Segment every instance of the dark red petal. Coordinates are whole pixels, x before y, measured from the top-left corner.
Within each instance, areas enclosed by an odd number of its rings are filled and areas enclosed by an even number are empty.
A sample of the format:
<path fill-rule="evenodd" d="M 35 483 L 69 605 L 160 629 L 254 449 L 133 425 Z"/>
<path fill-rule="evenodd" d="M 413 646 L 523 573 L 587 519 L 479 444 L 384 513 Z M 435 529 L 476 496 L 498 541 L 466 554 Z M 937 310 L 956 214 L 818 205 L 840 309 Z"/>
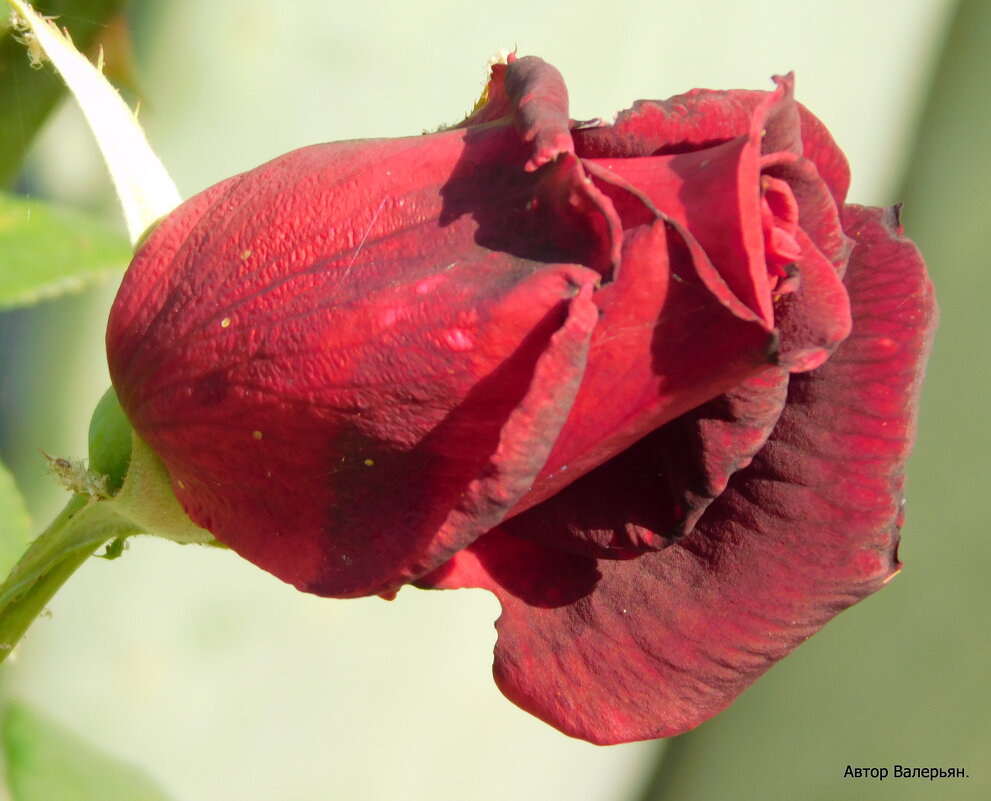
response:
<path fill-rule="evenodd" d="M 741 302 L 770 329 L 774 323 L 762 235 L 759 188 L 759 143 L 741 137 L 714 147 L 672 156 L 584 161 L 594 176 L 608 174 L 643 193 L 658 211 L 682 224 L 698 242 L 721 277 Z"/>
<path fill-rule="evenodd" d="M 648 550 L 661 550 L 691 531 L 709 504 L 724 491 L 733 473 L 747 466 L 767 440 L 784 407 L 789 374 L 784 370 L 772 368 L 673 420 L 538 505 L 501 523 L 500 529 L 509 534 L 579 554 L 608 559 L 625 559 Z"/>
<path fill-rule="evenodd" d="M 574 155 L 564 154 L 543 168 L 529 208 L 542 230 L 542 236 L 552 243 L 559 257 L 565 253 L 598 271 L 606 278 L 612 278 L 619 270 L 623 240 L 621 221 L 609 198 L 589 180 L 581 162 Z"/>
<path fill-rule="evenodd" d="M 815 165 L 819 175 L 829 188 L 837 206 L 842 207 L 846 201 L 850 183 L 850 171 L 847 159 L 824 124 L 820 120 L 801 104 L 797 104 L 801 118 L 803 155 Z"/>
<path fill-rule="evenodd" d="M 802 255 L 797 264 L 797 285 L 794 290 L 778 298 L 775 307 L 775 315 L 781 338 L 779 364 L 792 372 L 812 370 L 822 364 L 851 331 L 850 301 L 846 290 L 834 266 L 822 255 L 803 231 L 796 232 L 796 239 L 801 247 Z"/>
<path fill-rule="evenodd" d="M 494 64 L 482 100 L 472 114 L 456 126 L 460 128 L 483 124 L 511 116 L 523 141 L 531 145 L 531 156 L 524 168 L 532 172 L 562 154 L 575 152 L 569 128 L 568 93 L 563 77 L 557 69 L 541 59 L 531 56 L 520 58 L 510 53 L 506 64 Z"/>
<path fill-rule="evenodd" d="M 492 525 L 529 488 L 567 414 L 584 368 L 584 354 L 565 343 L 577 332 L 587 339 L 597 314 L 589 294 L 599 275 L 579 265 L 543 263 L 478 246 L 478 238 L 507 239 L 523 249 L 548 247 L 526 234 L 527 205 L 541 178 L 523 171 L 527 150 L 510 126 L 494 126 L 481 133 L 457 131 L 417 139 L 335 144 L 298 151 L 192 199 L 158 228 L 129 270 L 109 323 L 108 348 L 113 379 L 131 421 L 170 469 L 177 496 L 193 519 L 243 555 L 296 586 L 321 594 L 354 595 L 387 591 L 441 562 Z M 478 158 L 484 169 L 446 181 L 462 157 Z M 488 192 L 492 176 L 501 181 L 499 193 Z"/>
<path fill-rule="evenodd" d="M 719 144 L 665 156 L 592 160 L 586 158 L 585 163 L 599 168 L 594 174 L 606 171 L 646 195 L 657 210 L 684 225 L 705 251 L 722 278 L 740 300 L 770 328 L 774 325 L 763 240 L 759 188 L 761 156 L 767 146 L 775 153 L 787 150 L 800 150 L 799 117 L 791 94 L 792 82 L 785 79 L 774 93 L 767 93 L 753 110 L 742 134 Z"/>
<path fill-rule="evenodd" d="M 595 185 L 611 202 L 619 217 L 623 228 L 632 229 L 645 225 L 651 225 L 657 220 L 663 220 L 676 241 L 680 240 L 682 249 L 694 266 L 688 279 L 677 271 L 677 264 L 672 274 L 673 281 L 696 280 L 725 307 L 741 320 L 756 321 L 770 332 L 772 326 L 762 319 L 736 294 L 682 219 L 667 213 L 656 205 L 647 192 L 629 182 L 605 163 L 595 160 L 586 160 L 581 163 Z M 672 179 L 677 184 L 660 193 L 662 199 L 677 193 L 683 183 L 682 177 L 672 178 L 670 171 L 666 176 L 662 165 L 659 176 L 653 175 L 649 164 L 632 167 L 633 173 L 645 173 L 649 183 Z M 737 210 L 731 202 L 719 204 L 718 209 L 732 213 Z M 739 223 L 731 217 L 724 221 L 726 226 L 735 230 Z M 734 258 L 730 269 L 742 262 L 746 265 L 746 259 Z M 735 280 L 746 281 L 746 275 L 736 275 Z M 622 172 L 632 168 L 625 161 Z M 747 287 L 747 294 L 753 294 L 753 288 Z M 682 210 L 678 202 L 675 211 Z M 635 229 L 628 237 L 636 235 Z"/>
<path fill-rule="evenodd" d="M 762 102 L 754 108 L 745 135 L 718 144 L 671 155 L 584 160 L 585 167 L 611 197 L 626 225 L 630 214 L 616 187 L 645 196 L 650 206 L 683 226 L 698 242 L 734 296 L 769 327 L 784 325 L 781 363 L 792 369 L 810 369 L 819 364 L 848 332 L 849 318 L 845 295 L 835 271 L 844 267 L 850 244 L 843 234 L 836 205 L 811 162 L 795 152 L 801 149 L 798 111 L 791 95 L 791 78 L 784 78 L 775 93 L 764 93 Z M 781 307 L 790 311 L 781 322 L 772 306 L 772 289 L 790 290 L 805 277 L 807 289 L 794 295 Z M 791 263 L 798 264 L 797 280 L 778 285 Z M 784 216 L 775 224 L 770 199 Z M 762 192 L 772 191 L 772 197 L 762 206 Z M 811 238 L 795 228 L 806 224 Z M 824 265 L 823 252 L 833 266 Z"/>
<path fill-rule="evenodd" d="M 673 516 L 667 531 L 669 537 L 679 538 L 692 531 L 708 505 L 725 490 L 733 474 L 748 466 L 770 436 L 784 408 L 788 384 L 788 373 L 780 369 L 770 369 L 662 427 L 652 436 L 654 449 L 661 457 L 659 465 L 665 479 Z"/>
<path fill-rule="evenodd" d="M 627 232 L 619 277 L 594 295 L 602 316 L 593 336 L 587 373 L 563 431 L 533 488 L 514 509 L 514 515 L 548 497 L 663 424 L 747 379 L 773 361 L 775 339 L 751 313 L 741 318 L 701 281 L 700 273 L 711 268 L 701 251 L 691 248 L 682 233 L 661 219 Z"/>
<path fill-rule="evenodd" d="M 564 80 L 557 69 L 536 57 L 517 58 L 511 53 L 506 64 L 494 64 L 482 105 L 457 127 L 468 127 L 510 117 L 522 142 L 527 144 L 529 157 L 523 166 L 528 173 L 543 167 L 526 206 L 529 218 L 521 231 L 526 243 L 492 242 L 512 250 L 529 249 L 529 255 L 544 255 L 534 251 L 534 242 L 546 242 L 547 257 L 553 261 L 575 260 L 592 267 L 607 277 L 618 268 L 622 239 L 619 221 L 611 204 L 588 180 L 580 163 L 573 155 L 573 144 L 569 128 L 568 95 Z M 469 202 L 477 202 L 473 195 L 479 184 L 478 173 L 491 147 L 483 147 L 481 154 L 474 156 L 473 135 L 446 192 L 449 199 L 457 194 L 456 184 L 464 178 L 470 187 Z M 502 189 L 500 178 L 485 183 L 490 194 L 498 196 Z"/>
<path fill-rule="evenodd" d="M 854 310 L 854 332 L 820 370 L 791 376 L 787 405 L 771 437 L 751 465 L 733 476 L 727 490 L 710 505 L 692 534 L 666 550 L 627 561 L 598 560 L 548 549 L 495 530 L 420 583 L 437 587 L 482 586 L 495 592 L 503 605 L 494 671 L 499 686 L 510 699 L 568 734 L 603 744 L 672 735 L 691 728 L 726 707 L 744 688 L 843 609 L 882 587 L 898 570 L 897 546 L 901 521 L 905 462 L 913 439 L 918 393 L 936 316 L 931 286 L 916 248 L 897 234 L 893 217 L 885 210 L 849 207 L 844 211 L 847 230 L 856 243 L 846 280 Z M 588 586 L 595 566 L 602 576 L 594 587 Z"/>
<path fill-rule="evenodd" d="M 641 100 L 618 115 L 612 126 L 575 128 L 573 132 L 576 153 L 583 158 L 621 158 L 685 152 L 722 143 L 748 133 L 753 115 L 758 106 L 767 101 L 768 92 L 744 90 L 718 91 L 698 89 L 663 101 Z M 850 183 L 849 169 L 845 157 L 823 124 L 803 106 L 788 99 L 798 110 L 801 128 L 801 153 L 815 164 L 821 177 L 830 189 L 838 206 L 844 202 Z M 763 152 L 781 150 L 778 137 L 772 135 Z M 780 121 L 788 123 L 786 114 Z"/>
<path fill-rule="evenodd" d="M 683 418 L 679 418 L 630 447 L 535 506 L 504 521 L 500 526 L 501 532 L 576 554 L 607 559 L 627 559 L 645 551 L 659 550 L 671 544 L 671 533 L 677 522 L 677 512 L 667 490 L 664 471 L 664 454 L 658 448 L 658 434 Z"/>
<path fill-rule="evenodd" d="M 526 171 L 533 171 L 563 154 L 570 154 L 575 151 L 569 129 L 568 92 L 563 78 L 557 69 L 536 57 L 524 57 L 510 62 L 505 73 L 505 83 L 506 93 L 515 109 L 515 124 L 522 138 L 533 146 L 533 154 L 526 165 Z"/>
<path fill-rule="evenodd" d="M 443 523 L 437 530 L 419 562 L 410 566 L 406 554 L 400 554 L 406 581 L 418 576 L 455 553 L 499 522 L 515 502 L 527 491 L 546 460 L 573 402 L 584 370 L 591 334 L 597 320 L 597 310 L 591 301 L 592 285 L 586 283 L 570 306 L 568 317 L 560 329 L 556 331 L 533 369 L 533 380 L 526 393 L 503 424 L 496 449 L 476 478 L 462 490 Z M 396 487 L 404 482 L 415 486 L 418 482 L 407 475 L 396 473 Z M 416 503 L 418 493 L 405 492 L 412 502 Z"/>
<path fill-rule="evenodd" d="M 805 158 L 788 153 L 773 153 L 761 159 L 761 173 L 785 181 L 797 201 L 799 212 L 799 224 L 822 254 L 828 259 L 841 274 L 845 268 L 852 244 L 843 232 L 836 203 L 812 162 Z"/>
<path fill-rule="evenodd" d="M 515 632 L 515 625 L 509 632 L 503 621 L 509 621 L 509 616 L 526 615 L 528 608 L 546 610 L 556 627 L 561 610 L 580 602 L 596 590 L 602 576 L 594 558 L 542 546 L 508 534 L 499 527 L 481 537 L 470 547 L 457 553 L 451 560 L 415 582 L 416 586 L 427 589 L 485 588 L 495 593 L 503 604 L 503 614 L 497 622 L 500 639 L 496 647 L 497 658 L 533 664 L 527 655 L 530 647 L 524 636 L 516 640 L 514 649 L 503 649 L 502 637 Z M 534 660 L 547 645 L 542 634 L 537 633 L 532 639 Z M 566 665 L 556 665 L 550 673 L 566 669 Z"/>

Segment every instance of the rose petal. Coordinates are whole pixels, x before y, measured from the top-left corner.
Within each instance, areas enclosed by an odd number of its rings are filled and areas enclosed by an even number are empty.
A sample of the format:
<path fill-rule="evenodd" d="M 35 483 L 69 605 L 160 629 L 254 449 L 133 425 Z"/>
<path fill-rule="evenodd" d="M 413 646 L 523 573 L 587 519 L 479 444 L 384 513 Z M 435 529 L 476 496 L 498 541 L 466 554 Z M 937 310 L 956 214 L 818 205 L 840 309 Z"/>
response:
<path fill-rule="evenodd" d="M 663 472 L 664 456 L 659 450 L 656 432 L 649 435 L 537 505 L 504 521 L 500 526 L 501 532 L 576 554 L 607 559 L 629 559 L 644 551 L 659 550 L 669 545 L 674 539 L 668 535 L 677 522 L 674 504 L 669 500 Z"/>
<path fill-rule="evenodd" d="M 524 141 L 533 144 L 533 154 L 525 167 L 527 171 L 533 171 L 563 154 L 574 154 L 574 148 L 569 129 L 568 92 L 563 78 L 557 69 L 538 58 L 524 57 L 510 62 L 505 75 L 506 93 L 516 110 L 515 119 L 517 129 Z"/>
<path fill-rule="evenodd" d="M 737 298 L 770 329 L 774 322 L 762 236 L 759 188 L 759 143 L 741 137 L 717 146 L 671 156 L 598 160 L 586 160 L 585 164 L 599 168 L 592 175 L 600 176 L 604 170 L 645 194 L 655 208 L 684 226 L 699 243 L 718 272 Z"/>
<path fill-rule="evenodd" d="M 529 488 L 567 414 L 584 367 L 584 357 L 556 342 L 555 333 L 597 316 L 588 293 L 599 275 L 578 265 L 540 263 L 478 246 L 479 235 L 514 237 L 540 177 L 523 172 L 527 151 L 510 128 L 497 126 L 481 137 L 460 130 L 422 139 L 336 144 L 297 151 L 188 202 L 156 230 L 127 275 L 108 327 L 108 351 L 115 384 L 131 421 L 169 468 L 177 496 L 192 518 L 247 558 L 297 586 L 319 594 L 354 595 L 388 591 L 437 564 L 492 525 Z M 469 150 L 500 176 L 505 189 L 486 205 L 485 171 L 475 174 L 476 187 L 449 182 L 443 196 L 437 183 Z M 521 441 L 521 417 L 535 397 L 551 415 Z M 472 197 L 471 209 L 451 213 L 459 197 Z M 505 129 L 518 144 L 507 147 Z"/>
<path fill-rule="evenodd" d="M 682 249 L 695 267 L 688 273 L 695 279 L 736 317 L 742 320 L 759 322 L 766 330 L 771 331 L 772 326 L 755 312 L 736 294 L 695 237 L 688 229 L 684 220 L 680 220 L 660 209 L 646 192 L 626 180 L 614 170 L 608 168 L 608 162 L 589 159 L 582 161 L 582 165 L 597 187 L 611 202 L 619 217 L 624 228 L 631 229 L 663 220 L 671 231 L 682 243 Z M 728 267 L 731 271 L 740 264 L 748 265 L 748 258 L 734 256 Z M 746 282 L 749 266 L 744 266 L 743 270 L 737 270 L 736 281 Z M 731 217 L 724 220 L 725 226 L 735 229 L 739 224 Z M 684 275 L 674 271 L 672 275 L 674 281 L 686 280 Z M 722 204 L 722 210 L 736 210 L 732 203 Z M 649 165 L 643 165 L 647 168 L 633 171 L 650 173 Z M 746 287 L 747 294 L 753 294 L 753 288 Z M 679 188 L 682 183 L 680 177 L 675 179 Z M 678 191 L 672 188 L 669 193 Z"/>
<path fill-rule="evenodd" d="M 664 426 L 653 435 L 655 451 L 661 455 L 660 463 L 671 500 L 672 518 L 666 531 L 669 538 L 679 539 L 692 531 L 708 505 L 725 490 L 733 474 L 748 466 L 767 441 L 784 408 L 788 384 L 788 372 L 778 369 L 770 369 Z"/>
<path fill-rule="evenodd" d="M 798 230 L 795 237 L 802 249 L 802 255 L 797 263 L 798 284 L 794 290 L 778 298 L 775 313 L 781 337 L 779 364 L 793 372 L 812 370 L 822 364 L 843 340 L 849 335 L 851 327 L 850 301 L 847 292 L 834 266 L 822 255 L 803 231 Z"/>
<path fill-rule="evenodd" d="M 627 110 L 620 112 L 611 126 L 585 127 L 572 130 L 576 153 L 582 158 L 619 158 L 679 153 L 719 144 L 748 133 L 756 109 L 773 94 L 779 104 L 791 104 L 798 112 L 801 129 L 801 153 L 815 164 L 820 176 L 830 189 L 838 206 L 844 202 L 850 183 L 849 168 L 845 157 L 823 124 L 806 109 L 791 98 L 791 76 L 779 81 L 786 87 L 773 93 L 744 90 L 717 91 L 696 89 L 663 101 L 640 100 Z M 763 153 L 787 149 L 779 143 L 792 141 L 790 134 L 782 140 L 773 129 L 776 120 L 788 127 L 789 112 L 778 116 L 772 114 Z"/>
<path fill-rule="evenodd" d="M 483 124 L 507 117 L 512 117 L 523 141 L 531 145 L 532 155 L 524 168 L 530 173 L 560 155 L 575 152 L 569 129 L 568 94 L 564 79 L 556 68 L 539 58 L 531 56 L 520 58 L 510 53 L 505 64 L 492 65 L 490 78 L 478 107 L 456 127 L 460 128 Z"/>
<path fill-rule="evenodd" d="M 406 580 L 417 577 L 456 552 L 498 523 L 510 508 L 529 488 L 545 461 L 574 400 L 584 370 L 591 334 L 597 321 L 597 310 L 591 301 L 592 287 L 586 283 L 570 307 L 567 320 L 555 334 L 535 365 L 530 388 L 502 426 L 497 447 L 485 469 L 459 496 L 451 511 L 430 542 L 427 555 L 417 564 L 406 568 Z M 406 483 L 416 485 L 416 481 L 406 477 Z M 403 481 L 403 476 L 396 475 L 397 484 Z M 416 499 L 418 492 L 407 493 Z"/>
<path fill-rule="evenodd" d="M 646 551 L 663 549 L 690 532 L 710 503 L 724 491 L 733 473 L 747 466 L 767 440 L 783 409 L 789 374 L 782 369 L 769 369 L 718 397 L 676 418 L 543 502 L 504 521 L 499 527 L 503 532 L 574 553 L 606 559 L 626 559 Z"/>
<path fill-rule="evenodd" d="M 554 249 L 558 258 L 563 254 L 567 254 L 598 271 L 606 278 L 612 278 L 619 271 L 623 241 L 622 226 L 618 215 L 609 198 L 589 180 L 581 162 L 574 155 L 562 154 L 557 160 L 543 169 L 529 209 L 536 217 L 546 239 Z"/>
<path fill-rule="evenodd" d="M 699 272 L 707 266 L 704 253 L 690 248 L 680 232 L 661 219 L 627 232 L 619 277 L 594 295 L 602 316 L 593 336 L 589 357 L 590 366 L 561 435 L 531 491 L 513 508 L 514 515 L 546 498 L 670 420 L 738 384 L 774 361 L 774 338 L 752 314 L 741 319 L 701 282 Z"/>
<path fill-rule="evenodd" d="M 607 277 L 618 269 L 622 239 L 619 221 L 611 203 L 588 180 L 580 163 L 574 156 L 568 116 L 568 93 L 560 71 L 537 57 L 518 58 L 511 53 L 506 64 L 495 64 L 480 106 L 457 127 L 468 127 L 511 117 L 522 142 L 530 148 L 524 170 L 531 173 L 544 166 L 526 204 L 526 219 L 520 221 L 516 242 L 505 238 L 510 227 L 504 218 L 499 218 L 500 239 L 488 237 L 485 230 L 480 231 L 480 243 L 554 261 L 574 260 L 592 267 Z M 498 195 L 506 178 L 488 164 L 492 148 L 490 134 L 481 134 L 482 147 L 473 146 L 480 136 L 473 131 L 467 138 L 469 144 L 444 192 L 449 201 L 446 218 L 478 203 L 479 170 L 489 170 L 491 178 L 485 182 L 489 194 Z M 514 151 L 513 143 L 503 142 L 504 149 Z M 469 191 L 459 193 L 459 184 L 467 185 Z"/>
<path fill-rule="evenodd" d="M 767 445 L 707 510 L 693 533 L 671 548 L 629 561 L 598 561 L 561 551 L 555 563 L 552 550 L 496 530 L 420 583 L 441 588 L 479 586 L 495 591 L 503 605 L 494 671 L 499 686 L 510 699 L 568 734 L 602 744 L 673 735 L 692 727 L 726 707 L 748 685 L 840 611 L 878 589 L 896 573 L 905 461 L 913 439 L 918 393 L 936 316 L 932 290 L 915 246 L 897 234 L 892 216 L 881 209 L 846 208 L 846 228 L 857 244 L 846 279 L 854 306 L 854 333 L 820 370 L 792 376 L 787 405 Z M 595 566 L 602 575 L 595 587 L 587 586 Z M 533 576 L 525 567 L 539 560 L 540 572 Z"/>
<path fill-rule="evenodd" d="M 834 271 L 844 268 L 850 245 L 841 228 L 837 208 L 812 163 L 795 152 L 801 150 L 798 109 L 792 99 L 791 77 L 780 79 L 777 92 L 765 93 L 750 118 L 746 134 L 713 146 L 668 155 L 607 159 L 584 159 L 583 163 L 612 199 L 621 217 L 630 217 L 628 206 L 610 185 L 626 187 L 627 193 L 642 193 L 651 207 L 682 225 L 696 239 L 736 298 L 760 318 L 769 329 L 778 323 L 772 304 L 770 268 L 776 285 L 782 270 L 769 267 L 786 252 L 798 264 L 797 283 L 806 271 L 807 290 L 784 303 L 791 316 L 785 323 L 789 335 L 783 336 L 781 363 L 792 369 L 811 369 L 822 361 L 848 331 L 849 320 L 845 294 Z M 786 229 L 776 229 L 761 204 L 760 188 L 776 187 L 778 205 L 791 210 Z M 833 274 L 824 273 L 823 252 L 833 265 Z M 795 223 L 808 225 L 812 238 L 795 229 Z M 771 253 L 765 253 L 765 238 L 773 245 Z M 775 233 L 781 241 L 774 252 Z"/>
<path fill-rule="evenodd" d="M 743 134 L 719 144 L 664 156 L 594 160 L 586 158 L 585 162 L 615 175 L 647 196 L 654 207 L 683 225 L 699 243 L 734 294 L 771 329 L 774 321 L 763 241 L 759 186 L 761 154 L 767 146 L 775 153 L 791 149 L 797 152 L 801 147 L 798 112 L 792 98 L 792 82 L 785 78 L 774 93 L 765 94 L 753 111 Z"/>
<path fill-rule="evenodd" d="M 808 159 L 788 153 L 778 152 L 761 158 L 761 173 L 786 182 L 797 202 L 799 211 L 799 224 L 817 248 L 834 266 L 842 274 L 853 245 L 843 232 L 836 203 L 812 162 Z"/>

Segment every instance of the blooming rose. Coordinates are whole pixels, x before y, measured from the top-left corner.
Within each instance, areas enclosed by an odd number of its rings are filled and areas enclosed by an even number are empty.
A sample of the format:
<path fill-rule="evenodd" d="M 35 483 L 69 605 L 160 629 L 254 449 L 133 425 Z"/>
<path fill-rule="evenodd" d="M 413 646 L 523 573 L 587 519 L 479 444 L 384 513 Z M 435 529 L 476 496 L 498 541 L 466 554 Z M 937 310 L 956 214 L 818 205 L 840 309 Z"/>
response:
<path fill-rule="evenodd" d="M 214 186 L 182 205 L 153 232 L 126 274 L 110 318 L 107 340 L 111 373 L 123 407 L 138 434 L 160 455 L 189 517 L 246 558 L 305 591 L 330 596 L 392 595 L 403 585 L 488 588 L 503 602 L 494 676 L 508 698 L 569 734 L 603 744 L 671 735 L 696 725 L 729 704 L 745 686 L 841 610 L 880 587 L 896 573 L 904 461 L 912 439 L 917 393 L 935 312 L 919 253 L 901 235 L 895 211 L 846 206 L 847 164 L 822 124 L 793 100 L 791 77 L 779 78 L 774 92 L 692 92 L 665 102 L 642 101 L 610 123 L 569 121 L 566 89 L 558 71 L 536 58 L 512 59 L 494 68 L 482 103 L 456 128 L 414 138 L 333 143 L 304 148 Z"/>

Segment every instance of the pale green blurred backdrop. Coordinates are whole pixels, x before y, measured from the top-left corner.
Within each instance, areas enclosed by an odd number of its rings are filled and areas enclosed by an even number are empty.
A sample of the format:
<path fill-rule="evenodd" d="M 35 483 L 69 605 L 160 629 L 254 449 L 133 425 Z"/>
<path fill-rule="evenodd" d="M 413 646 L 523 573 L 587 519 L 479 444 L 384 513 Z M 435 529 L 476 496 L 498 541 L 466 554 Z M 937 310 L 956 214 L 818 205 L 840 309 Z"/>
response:
<path fill-rule="evenodd" d="M 842 615 L 715 720 L 661 750 L 657 743 L 598 748 L 569 739 L 517 710 L 500 696 L 489 676 L 497 603 L 483 592 L 432 593 L 404 590 L 397 600 L 326 601 L 304 596 L 229 554 L 140 540 L 116 563 L 93 560 L 70 581 L 26 639 L 8 672 L 7 686 L 106 749 L 144 767 L 180 801 L 374 799 L 477 801 L 578 801 L 770 799 L 982 799 L 991 797 L 987 611 L 988 517 L 982 500 L 987 488 L 987 326 L 973 296 L 989 286 L 985 272 L 960 273 L 972 252 L 946 249 L 946 237 L 930 234 L 945 323 L 925 400 L 922 436 L 910 475 L 909 516 L 901 555 L 907 569 L 883 592 Z M 471 108 L 484 83 L 486 59 L 501 48 L 542 56 L 562 70 L 571 91 L 573 117 L 606 116 L 641 97 L 665 97 L 692 87 L 767 88 L 772 74 L 795 70 L 798 97 L 827 123 L 853 165 L 852 201 L 877 205 L 897 201 L 925 99 L 953 5 L 949 0 L 795 1 L 765 7 L 748 0 L 472 4 L 434 0 L 359 4 L 290 0 L 278 5 L 258 0 L 134 0 L 130 5 L 142 122 L 184 197 L 296 146 L 334 139 L 412 134 L 459 119 Z M 44 483 L 37 449 L 82 456 L 86 419 L 106 384 L 101 329 L 113 288 L 106 288 L 22 314 L 16 324 L 34 326 L 42 344 L 16 351 L 20 397 L 32 399 L 4 446 L 40 520 L 60 501 Z M 102 165 L 75 109 L 65 107 L 35 146 L 23 190 L 116 214 Z M 987 218 L 980 184 L 962 198 L 929 166 L 925 186 L 908 182 L 907 232 L 926 214 L 951 222 L 956 202 L 973 238 Z M 895 764 L 968 768 L 967 780 L 855 780 L 842 776 L 846 767 Z M 962 122 L 954 136 L 928 145 L 949 155 L 982 152 Z M 987 114 L 988 92 L 974 89 L 975 114 Z"/>

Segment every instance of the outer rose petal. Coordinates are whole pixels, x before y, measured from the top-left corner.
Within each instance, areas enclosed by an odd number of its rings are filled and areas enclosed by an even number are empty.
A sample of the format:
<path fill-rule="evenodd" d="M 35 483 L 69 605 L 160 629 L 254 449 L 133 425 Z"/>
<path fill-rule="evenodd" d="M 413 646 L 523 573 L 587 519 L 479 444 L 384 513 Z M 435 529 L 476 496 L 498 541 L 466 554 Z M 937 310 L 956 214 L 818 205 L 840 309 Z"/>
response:
<path fill-rule="evenodd" d="M 915 247 L 897 234 L 889 211 L 847 207 L 846 228 L 857 244 L 846 276 L 855 314 L 853 334 L 821 369 L 791 377 L 787 406 L 765 448 L 704 514 L 695 531 L 673 547 L 629 561 L 598 561 L 540 546 L 495 530 L 420 583 L 439 588 L 478 586 L 495 591 L 503 605 L 494 671 L 497 684 L 511 700 L 570 735 L 605 744 L 673 735 L 691 728 L 725 708 L 745 687 L 843 609 L 878 589 L 898 571 L 897 546 L 902 514 L 903 467 L 913 438 L 918 393 L 936 316 L 931 286 Z"/>
<path fill-rule="evenodd" d="M 304 149 L 211 189 L 184 205 L 156 230 L 130 269 L 110 318 L 108 345 L 112 375 L 132 424 L 166 462 L 178 497 L 192 518 L 246 557 L 300 588 L 323 594 L 354 595 L 386 592 L 439 564 L 490 527 L 529 488 L 568 413 L 583 372 L 588 339 L 597 317 L 589 295 L 598 273 L 578 265 L 542 263 L 477 246 L 479 228 L 498 238 L 500 214 L 511 238 L 526 232 L 514 224 L 541 179 L 522 172 L 527 150 L 510 127 L 504 126 L 475 135 L 460 130 L 423 139 L 340 144 Z M 503 190 L 493 199 L 464 180 L 450 180 L 443 196 L 436 175 L 447 176 L 465 150 L 484 156 L 485 167 L 503 177 Z"/>

